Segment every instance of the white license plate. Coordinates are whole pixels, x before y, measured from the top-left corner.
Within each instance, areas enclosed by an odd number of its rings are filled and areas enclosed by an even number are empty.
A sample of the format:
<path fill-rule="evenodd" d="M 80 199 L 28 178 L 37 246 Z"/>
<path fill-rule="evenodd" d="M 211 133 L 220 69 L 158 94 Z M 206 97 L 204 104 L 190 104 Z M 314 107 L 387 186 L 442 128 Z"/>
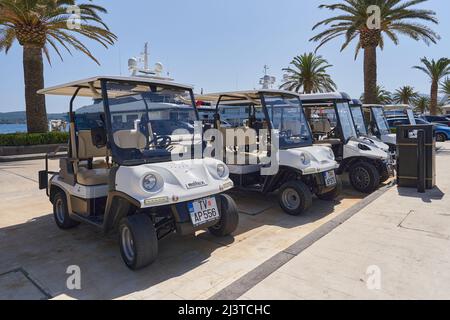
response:
<path fill-rule="evenodd" d="M 330 187 L 336 185 L 337 183 L 337 181 L 335 171 L 329 171 L 324 173 L 324 178 L 326 187 Z"/>
<path fill-rule="evenodd" d="M 188 203 L 188 207 L 192 222 L 195 227 L 205 224 L 212 221 L 219 220 L 220 218 L 220 213 L 219 213 L 215 197 L 210 197 L 204 199 L 198 200 Z"/>

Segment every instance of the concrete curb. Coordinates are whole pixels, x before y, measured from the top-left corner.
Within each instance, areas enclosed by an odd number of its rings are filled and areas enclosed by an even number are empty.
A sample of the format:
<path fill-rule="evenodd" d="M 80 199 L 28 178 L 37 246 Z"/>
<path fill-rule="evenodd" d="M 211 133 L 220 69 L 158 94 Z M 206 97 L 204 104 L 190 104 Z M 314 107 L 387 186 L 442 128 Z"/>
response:
<path fill-rule="evenodd" d="M 348 220 L 364 208 L 379 198 L 394 186 L 395 182 L 384 187 L 373 193 L 352 207 L 348 209 L 295 243 L 288 248 L 280 252 L 239 279 L 234 282 L 211 297 L 207 300 L 236 300 L 291 260 L 342 224 Z"/>

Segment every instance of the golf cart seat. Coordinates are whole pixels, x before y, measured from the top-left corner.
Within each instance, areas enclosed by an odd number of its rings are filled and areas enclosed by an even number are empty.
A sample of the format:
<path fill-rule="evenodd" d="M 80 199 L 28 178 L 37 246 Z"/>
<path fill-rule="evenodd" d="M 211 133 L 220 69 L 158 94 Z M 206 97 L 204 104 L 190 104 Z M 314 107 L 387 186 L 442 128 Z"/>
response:
<path fill-rule="evenodd" d="M 322 118 L 320 119 L 314 119 L 314 120 L 311 125 L 311 127 L 313 134 L 326 134 L 333 130 L 332 129 L 330 122 L 328 118 Z"/>
<path fill-rule="evenodd" d="M 89 169 L 82 167 L 80 167 L 77 174 L 77 180 L 80 185 L 88 186 L 92 186 L 103 185 L 108 184 L 109 174 L 109 169 Z"/>
<path fill-rule="evenodd" d="M 124 149 L 143 149 L 146 147 L 146 143 L 147 143 L 145 135 L 140 132 L 141 131 L 135 130 L 121 130 L 114 133 L 114 141 L 117 146 Z"/>

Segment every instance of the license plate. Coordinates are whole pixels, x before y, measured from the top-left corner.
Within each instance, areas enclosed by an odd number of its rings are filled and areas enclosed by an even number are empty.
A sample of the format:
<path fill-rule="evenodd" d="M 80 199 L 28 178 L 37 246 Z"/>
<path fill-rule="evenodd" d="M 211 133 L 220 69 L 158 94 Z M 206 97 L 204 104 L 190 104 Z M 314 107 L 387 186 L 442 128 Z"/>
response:
<path fill-rule="evenodd" d="M 194 228 L 212 221 L 219 220 L 220 216 L 217 205 L 215 197 L 211 197 L 207 198 L 198 200 L 188 203 L 188 208 Z"/>
<path fill-rule="evenodd" d="M 335 171 L 329 171 L 324 173 L 324 178 L 326 187 L 330 187 L 336 185 L 337 183 L 337 181 Z"/>

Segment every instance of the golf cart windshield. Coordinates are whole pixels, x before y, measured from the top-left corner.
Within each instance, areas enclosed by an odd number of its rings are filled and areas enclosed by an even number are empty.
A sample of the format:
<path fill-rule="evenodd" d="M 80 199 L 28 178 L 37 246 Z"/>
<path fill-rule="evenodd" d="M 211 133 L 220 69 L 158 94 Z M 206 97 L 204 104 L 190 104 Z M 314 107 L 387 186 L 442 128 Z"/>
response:
<path fill-rule="evenodd" d="M 358 134 L 361 135 L 366 136 L 369 134 L 368 133 L 365 122 L 363 112 L 360 106 L 353 106 L 352 105 L 351 110 Z"/>
<path fill-rule="evenodd" d="M 109 81 L 105 84 L 107 97 L 105 104 L 106 115 L 110 124 L 110 137 L 113 155 L 121 164 L 132 165 L 170 160 L 172 152 L 183 153 L 191 152 L 194 141 L 194 124 L 198 119 L 191 90 L 167 85 L 130 83 Z"/>
<path fill-rule="evenodd" d="M 263 96 L 266 109 L 272 125 L 272 129 L 279 131 L 280 139 L 280 147 L 285 149 L 288 148 L 296 148 L 298 147 L 312 144 L 312 134 L 305 115 L 299 98 L 294 96 L 281 95 L 275 94 L 268 94 L 264 93 Z"/>
<path fill-rule="evenodd" d="M 348 102 L 336 102 L 337 115 L 338 115 L 340 122 L 342 130 L 344 140 L 346 141 L 352 138 L 357 138 L 357 135 L 358 136 L 356 131 L 355 126 L 353 119 Z"/>
<path fill-rule="evenodd" d="M 379 133 L 382 135 L 386 135 L 390 134 L 390 131 L 388 123 L 383 110 L 381 107 L 373 107 L 372 110 L 374 118 L 375 121 L 378 128 Z"/>
<path fill-rule="evenodd" d="M 417 124 L 414 114 L 413 110 L 409 109 L 408 108 L 406 112 L 409 120 L 409 123 L 412 125 L 417 125 Z"/>

